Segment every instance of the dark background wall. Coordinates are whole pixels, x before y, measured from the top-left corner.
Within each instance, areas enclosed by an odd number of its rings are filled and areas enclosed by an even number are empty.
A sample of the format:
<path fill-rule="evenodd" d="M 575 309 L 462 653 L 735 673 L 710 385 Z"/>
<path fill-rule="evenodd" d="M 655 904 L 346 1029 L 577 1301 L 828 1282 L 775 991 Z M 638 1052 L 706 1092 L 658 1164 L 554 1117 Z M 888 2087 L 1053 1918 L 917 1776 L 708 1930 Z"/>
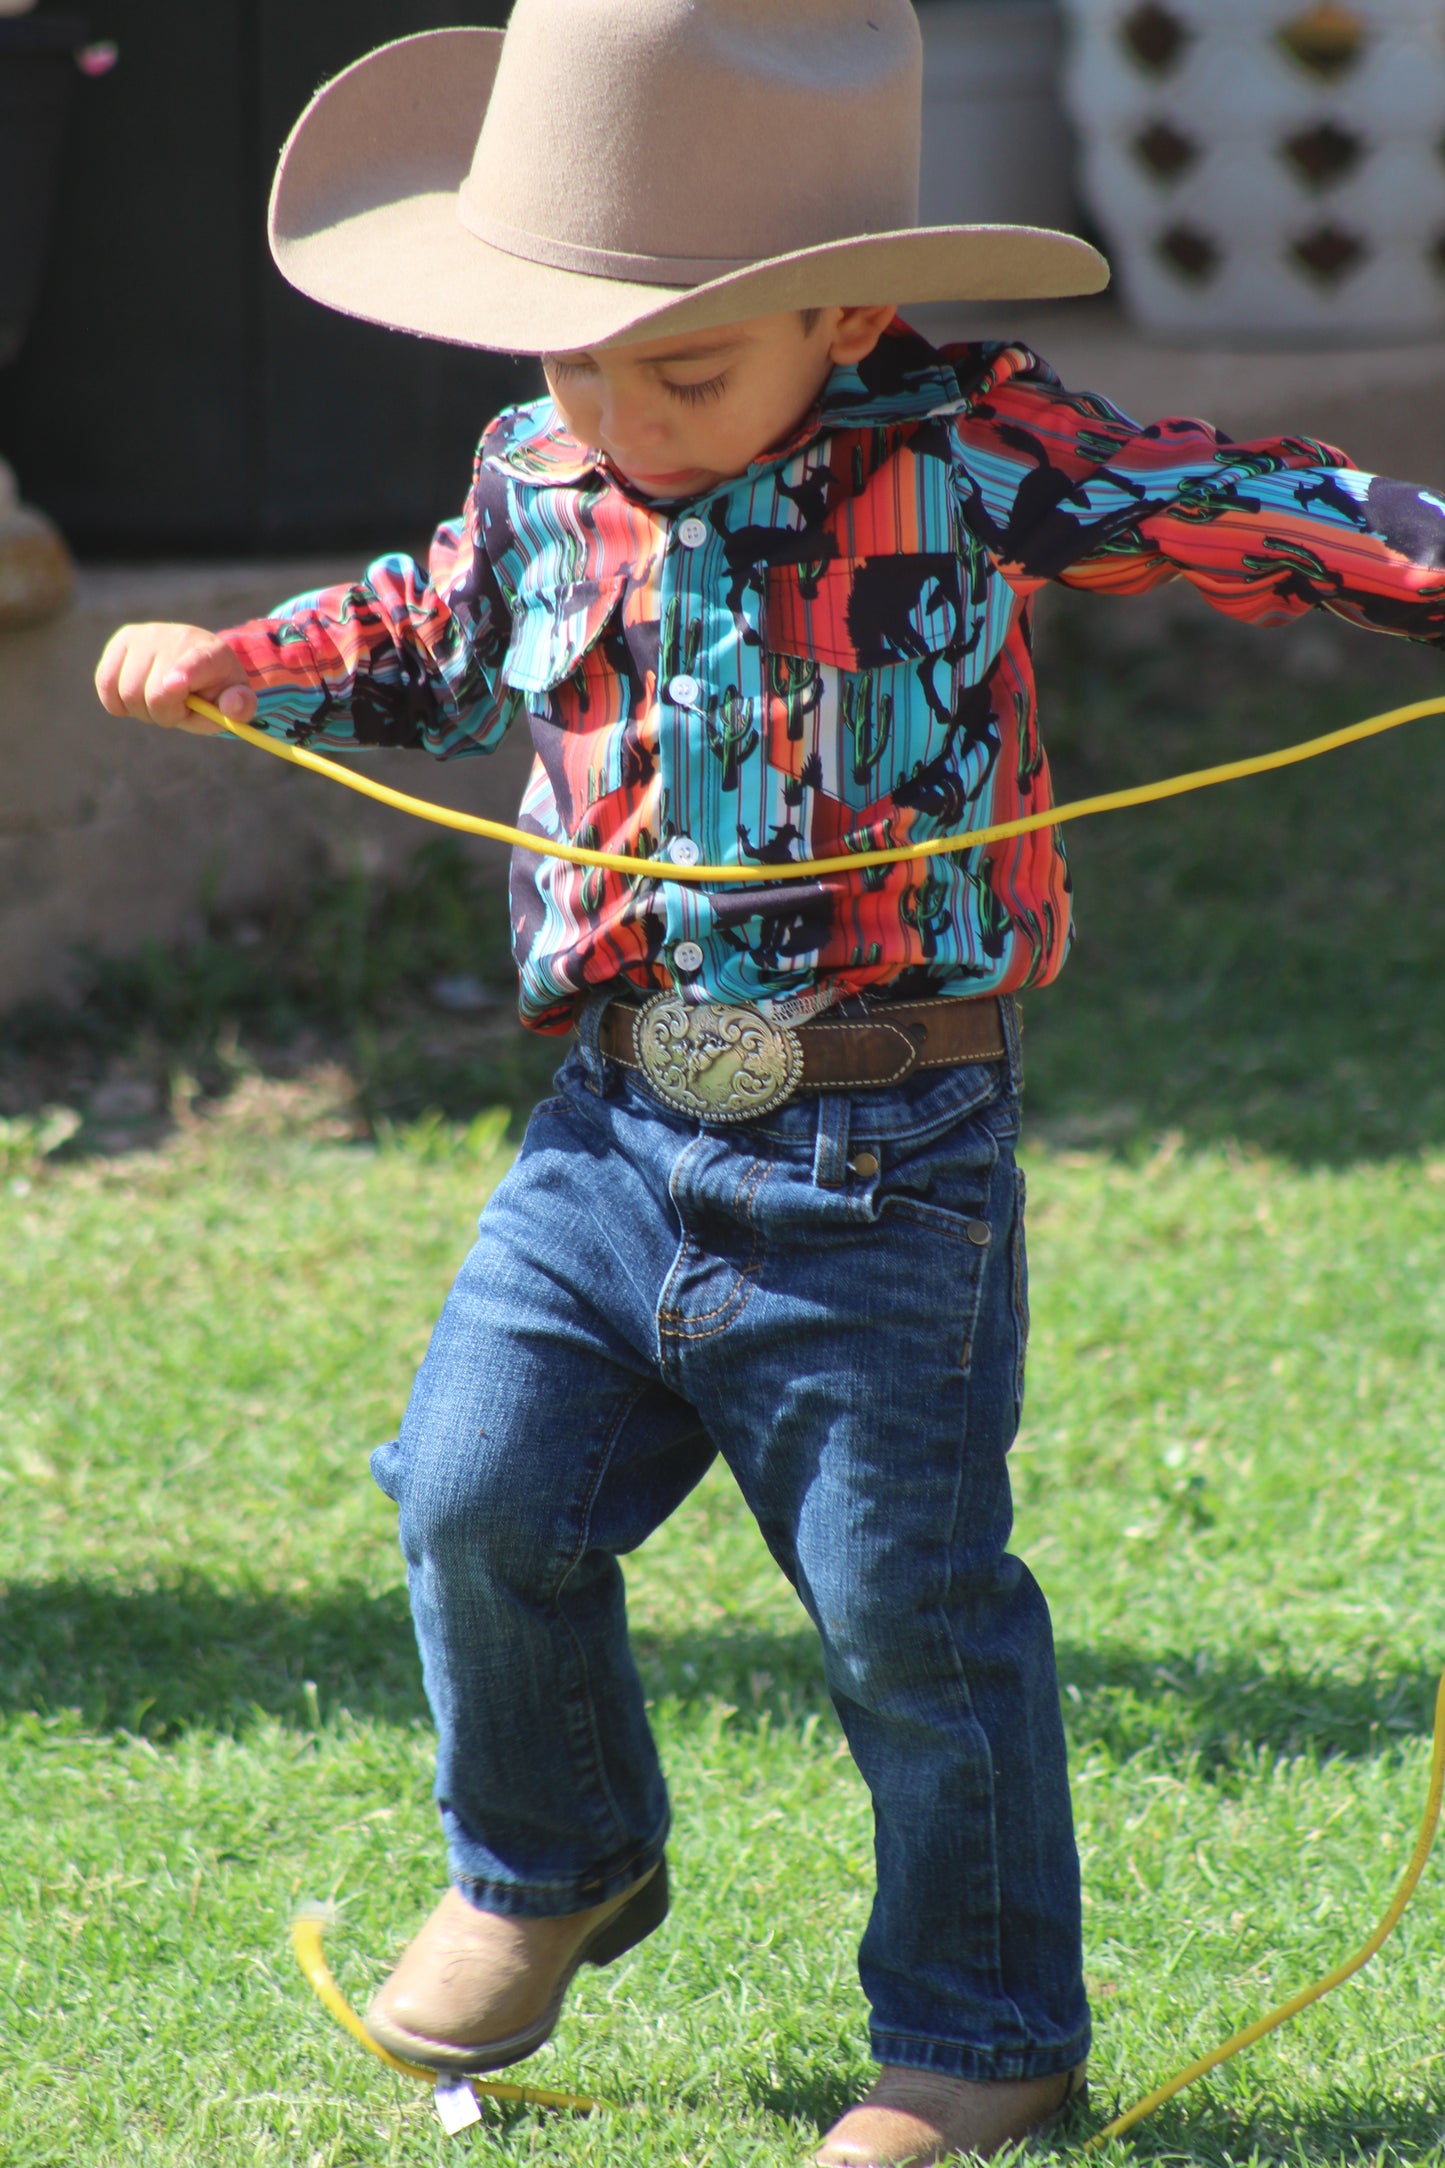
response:
<path fill-rule="evenodd" d="M 462 501 L 475 437 L 492 411 L 537 386 L 536 364 L 439 346 L 348 321 L 296 296 L 269 263 L 263 216 L 276 154 L 295 117 L 319 82 L 386 39 L 459 21 L 503 22 L 508 0 L 345 0 L 93 0 L 88 34 L 118 42 L 121 64 L 106 78 L 77 82 L 50 257 L 31 334 L 18 361 L 0 372 L 0 449 L 16 468 L 25 494 L 53 514 L 80 551 L 131 555 L 414 544 Z"/>

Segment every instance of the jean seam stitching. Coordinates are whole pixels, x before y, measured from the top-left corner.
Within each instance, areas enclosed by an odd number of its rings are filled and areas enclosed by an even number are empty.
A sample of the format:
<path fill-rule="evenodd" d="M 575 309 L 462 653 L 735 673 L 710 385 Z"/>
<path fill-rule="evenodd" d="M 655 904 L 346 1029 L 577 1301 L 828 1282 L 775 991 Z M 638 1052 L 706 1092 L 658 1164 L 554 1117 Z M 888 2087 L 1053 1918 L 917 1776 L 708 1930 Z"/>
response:
<path fill-rule="evenodd" d="M 1012 2064 L 1033 2059 L 1036 2055 L 1063 2056 L 1058 2068 L 1036 2074 L 1040 2076 L 1063 2075 L 1086 2055 L 1090 2041 L 1090 2030 L 1086 2025 L 1060 2047 L 1058 2043 L 1043 2044 L 1025 2041 L 1022 2045 L 993 2052 L 974 2042 L 947 2040 L 938 2035 L 915 2031 L 905 2027 L 890 2025 L 886 2027 L 870 2026 L 870 2042 L 880 2062 L 894 2060 L 886 2052 L 887 2043 L 916 2041 L 931 2048 L 962 2051 L 969 2061 L 978 2064 Z M 937 2066 L 928 2064 L 915 2067 L 932 2068 Z"/>
<path fill-rule="evenodd" d="M 991 1889 L 990 1945 L 991 1992 L 1008 2007 L 1021 2033 L 1026 2031 L 1022 2014 L 1004 1988 L 1001 1937 L 1002 1892 L 999 1871 L 999 1848 L 997 1782 L 992 1749 L 978 1717 L 971 1688 L 967 1661 L 953 1630 L 950 1607 L 955 1577 L 953 1559 L 962 1499 L 965 1457 L 960 1453 L 943 1556 L 942 1588 L 939 1611 L 944 1637 L 952 1655 L 955 1672 L 974 1724 L 978 1724 L 987 1755 L 989 1780 L 989 1854 Z M 973 1311 L 966 1343 L 970 1362 L 964 1373 L 965 1395 L 972 1391 L 970 1374 L 973 1342 L 983 1298 L 983 1282 L 989 1259 L 985 1258 L 975 1280 Z M 996 1140 L 989 1180 L 996 1174 L 999 1156 Z M 967 1429 L 967 1402 L 963 1426 Z"/>
<path fill-rule="evenodd" d="M 584 1648 L 563 1607 L 562 1599 L 567 1584 L 586 1551 L 594 1506 L 623 1430 L 647 1392 L 646 1384 L 637 1384 L 626 1399 L 613 1424 L 584 1503 L 576 1546 L 555 1584 L 550 1601 L 553 1612 L 572 1646 L 582 1687 L 585 1728 L 590 1747 L 594 1779 L 618 1833 L 626 1840 L 629 1836 L 605 1768 L 589 1666 Z"/>

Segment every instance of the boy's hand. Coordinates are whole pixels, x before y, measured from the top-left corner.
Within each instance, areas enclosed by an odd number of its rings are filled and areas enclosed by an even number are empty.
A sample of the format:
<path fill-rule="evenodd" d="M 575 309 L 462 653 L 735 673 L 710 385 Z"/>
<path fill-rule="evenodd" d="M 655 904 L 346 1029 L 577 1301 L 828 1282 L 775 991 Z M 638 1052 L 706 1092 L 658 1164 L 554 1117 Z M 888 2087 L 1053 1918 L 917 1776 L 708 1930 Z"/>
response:
<path fill-rule="evenodd" d="M 187 709 L 191 693 L 209 699 L 234 721 L 249 722 L 256 712 L 256 700 L 245 673 L 232 651 L 215 635 L 199 627 L 170 623 L 125 625 L 108 642 L 97 668 L 95 683 L 99 699 L 106 712 L 196 734 L 219 734 L 219 726 Z"/>

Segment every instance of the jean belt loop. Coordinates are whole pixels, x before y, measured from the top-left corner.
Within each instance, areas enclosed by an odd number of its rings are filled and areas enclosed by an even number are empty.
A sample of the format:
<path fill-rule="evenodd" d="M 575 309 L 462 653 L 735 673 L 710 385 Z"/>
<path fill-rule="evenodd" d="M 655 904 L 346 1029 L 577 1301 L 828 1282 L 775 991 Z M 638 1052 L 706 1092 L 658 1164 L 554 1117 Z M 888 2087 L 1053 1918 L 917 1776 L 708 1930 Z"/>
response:
<path fill-rule="evenodd" d="M 1009 1091 L 1016 1098 L 1024 1090 L 1023 1019 L 1019 1003 L 1014 995 L 999 996 L 999 1008 L 1005 1042 Z"/>
<path fill-rule="evenodd" d="M 813 1178 L 815 1186 L 827 1189 L 843 1188 L 847 1178 L 851 1103 L 847 1094 L 822 1092 L 818 1095 Z"/>
<path fill-rule="evenodd" d="M 589 1088 L 599 1097 L 605 1092 L 609 1079 L 609 1065 L 600 1047 L 599 1036 L 603 1017 L 612 998 L 611 992 L 605 991 L 587 996 L 578 1010 L 575 1022 L 579 1056 Z"/>

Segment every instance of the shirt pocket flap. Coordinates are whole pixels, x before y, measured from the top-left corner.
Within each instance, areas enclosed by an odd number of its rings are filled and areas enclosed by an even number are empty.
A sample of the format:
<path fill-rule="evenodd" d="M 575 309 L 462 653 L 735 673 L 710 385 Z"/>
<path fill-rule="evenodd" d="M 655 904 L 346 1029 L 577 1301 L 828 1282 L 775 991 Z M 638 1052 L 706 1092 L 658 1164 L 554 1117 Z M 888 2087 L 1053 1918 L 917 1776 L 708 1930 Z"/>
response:
<path fill-rule="evenodd" d="M 538 694 L 554 689 L 577 671 L 606 628 L 623 597 L 626 584 L 625 574 L 602 578 L 586 578 L 554 587 L 536 589 L 519 596 L 514 610 L 512 635 L 501 674 L 507 685 L 523 693 Z"/>
<path fill-rule="evenodd" d="M 765 642 L 770 653 L 802 657 L 850 671 L 864 671 L 941 655 L 955 658 L 964 651 L 965 616 L 960 559 L 950 553 L 892 554 L 773 566 L 768 571 Z"/>

